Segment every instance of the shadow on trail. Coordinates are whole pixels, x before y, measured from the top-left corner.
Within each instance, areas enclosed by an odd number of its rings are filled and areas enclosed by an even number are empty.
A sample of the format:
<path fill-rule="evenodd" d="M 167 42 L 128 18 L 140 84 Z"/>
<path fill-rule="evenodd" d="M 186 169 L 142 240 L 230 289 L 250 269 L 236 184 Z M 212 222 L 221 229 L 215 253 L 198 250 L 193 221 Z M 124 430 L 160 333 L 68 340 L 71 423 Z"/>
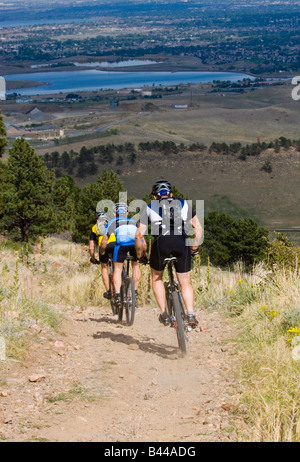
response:
<path fill-rule="evenodd" d="M 123 322 L 121 322 L 117 319 L 115 318 L 109 317 L 103 316 L 105 317 L 97 318 L 89 318 L 90 321 L 101 323 L 118 324 L 123 325 Z"/>
<path fill-rule="evenodd" d="M 179 348 L 166 345 L 153 344 L 150 338 L 145 338 L 141 341 L 129 335 L 121 333 L 116 334 L 111 332 L 105 331 L 95 333 L 93 336 L 94 339 L 109 339 L 114 342 L 122 343 L 128 345 L 137 345 L 140 350 L 149 353 L 153 354 L 158 355 L 166 359 L 177 359 L 180 354 Z"/>

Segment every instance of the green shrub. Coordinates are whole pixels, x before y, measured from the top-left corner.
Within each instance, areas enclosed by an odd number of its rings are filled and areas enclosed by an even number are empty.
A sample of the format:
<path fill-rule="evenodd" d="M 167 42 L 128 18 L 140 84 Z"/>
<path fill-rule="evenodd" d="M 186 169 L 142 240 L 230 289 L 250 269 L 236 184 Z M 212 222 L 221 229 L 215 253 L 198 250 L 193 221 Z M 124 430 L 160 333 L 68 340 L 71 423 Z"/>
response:
<path fill-rule="evenodd" d="M 212 265 L 223 267 L 233 267 L 234 264 L 240 261 L 244 264 L 245 268 L 251 268 L 255 263 L 266 259 L 269 244 L 268 239 L 268 230 L 259 226 L 252 218 L 246 218 L 235 220 L 228 215 L 216 212 L 211 212 L 205 220 L 204 227 L 204 240 L 201 251 L 209 256 Z"/>
<path fill-rule="evenodd" d="M 280 233 L 275 233 L 275 238 L 270 244 L 268 255 L 268 264 L 272 267 L 276 266 L 282 268 L 296 268 L 300 261 L 300 247 L 295 247 L 288 238 L 287 238 Z"/>

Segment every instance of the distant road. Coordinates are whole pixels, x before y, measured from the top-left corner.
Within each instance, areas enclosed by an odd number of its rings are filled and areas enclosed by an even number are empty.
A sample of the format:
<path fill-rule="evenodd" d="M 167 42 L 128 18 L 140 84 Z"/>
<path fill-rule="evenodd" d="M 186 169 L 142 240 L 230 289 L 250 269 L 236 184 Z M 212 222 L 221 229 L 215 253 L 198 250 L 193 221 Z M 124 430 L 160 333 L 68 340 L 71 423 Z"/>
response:
<path fill-rule="evenodd" d="M 150 112 L 141 112 L 137 114 L 136 115 L 125 118 L 120 120 L 121 121 L 116 121 L 103 126 L 95 130 L 92 130 L 92 132 L 102 132 L 111 127 L 119 124 L 122 123 L 133 120 L 137 118 L 143 117 L 148 115 L 152 113 Z"/>
<path fill-rule="evenodd" d="M 108 129 L 116 125 L 122 124 L 122 123 L 137 119 L 138 118 L 146 116 L 151 114 L 151 112 L 139 112 L 139 113 L 129 117 L 127 117 L 118 121 L 112 122 L 110 123 L 97 128 L 95 128 L 88 130 L 77 130 L 76 133 L 71 134 L 66 137 L 67 139 L 80 137 L 81 136 L 94 134 L 106 131 Z M 37 149 L 47 148 L 55 145 L 54 140 L 53 140 L 38 146 Z"/>
<path fill-rule="evenodd" d="M 96 133 L 103 132 L 108 129 L 116 125 L 122 124 L 122 123 L 136 119 L 142 117 L 149 115 L 152 112 L 141 112 L 137 114 L 129 117 L 127 117 L 118 121 L 112 122 L 110 123 L 97 128 L 92 128 L 94 129 L 80 131 L 80 130 L 75 133 L 68 135 L 67 139 L 68 138 L 77 137 L 83 135 Z"/>

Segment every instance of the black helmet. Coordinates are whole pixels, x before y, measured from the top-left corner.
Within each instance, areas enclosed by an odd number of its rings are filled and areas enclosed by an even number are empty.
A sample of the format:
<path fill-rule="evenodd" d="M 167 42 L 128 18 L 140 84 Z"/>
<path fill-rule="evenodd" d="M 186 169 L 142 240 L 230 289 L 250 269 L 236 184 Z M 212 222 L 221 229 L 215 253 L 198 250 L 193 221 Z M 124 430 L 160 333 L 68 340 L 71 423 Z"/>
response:
<path fill-rule="evenodd" d="M 162 179 L 155 182 L 152 187 L 152 194 L 155 195 L 159 196 L 164 195 L 170 195 L 172 192 L 172 186 L 168 180 Z"/>

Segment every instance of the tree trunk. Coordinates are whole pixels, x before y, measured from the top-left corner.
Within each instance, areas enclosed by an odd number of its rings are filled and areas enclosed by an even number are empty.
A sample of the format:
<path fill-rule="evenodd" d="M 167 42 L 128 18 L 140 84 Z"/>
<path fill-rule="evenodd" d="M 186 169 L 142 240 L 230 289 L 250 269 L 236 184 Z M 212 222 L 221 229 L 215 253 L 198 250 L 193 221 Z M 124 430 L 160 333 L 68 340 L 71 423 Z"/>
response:
<path fill-rule="evenodd" d="M 29 222 L 26 220 L 22 220 L 21 227 L 21 233 L 22 241 L 24 242 L 28 242 L 29 234 Z"/>

